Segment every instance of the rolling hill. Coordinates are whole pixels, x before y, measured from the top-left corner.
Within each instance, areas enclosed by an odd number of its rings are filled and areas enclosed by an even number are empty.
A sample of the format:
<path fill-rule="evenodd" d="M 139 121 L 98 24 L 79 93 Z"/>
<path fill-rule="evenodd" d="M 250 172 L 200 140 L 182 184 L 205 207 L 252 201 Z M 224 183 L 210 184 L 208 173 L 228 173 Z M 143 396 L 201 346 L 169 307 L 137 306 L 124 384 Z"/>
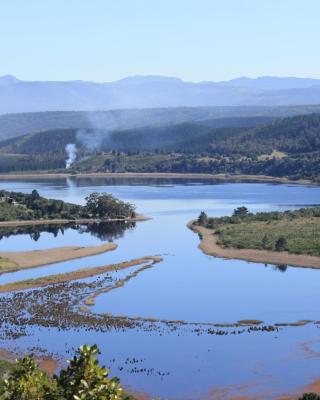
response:
<path fill-rule="evenodd" d="M 246 174 L 309 179 L 316 181 L 320 180 L 320 114 L 308 114 L 285 118 L 237 118 L 217 119 L 158 126 L 150 126 L 119 130 L 93 129 L 60 129 L 37 132 L 0 142 L 0 172 L 8 172 L 24 170 L 51 170 L 64 169 L 67 156 L 65 148 L 68 143 L 73 143 L 77 150 L 77 158 L 71 167 L 71 171 L 92 172 L 175 172 Z"/>
<path fill-rule="evenodd" d="M 272 122 L 261 127 L 256 127 L 239 135 L 226 138 L 223 142 L 216 143 L 212 143 L 211 152 L 227 155 L 241 154 L 244 155 L 253 155 L 270 154 L 274 151 L 278 151 L 293 155 L 295 154 L 308 153 L 320 151 L 320 114 L 313 114 L 309 115 L 303 115 L 287 118 L 279 119 Z"/>
<path fill-rule="evenodd" d="M 137 128 L 147 126 L 157 126 L 178 124 L 188 122 L 204 123 L 213 127 L 232 126 L 247 126 L 249 119 L 250 119 L 252 126 L 261 122 L 268 122 L 268 118 L 273 118 L 320 112 L 320 106 L 315 105 L 313 106 L 269 107 L 183 107 L 170 108 L 142 109 L 99 111 L 67 111 L 24 113 L 0 115 L 0 141 L 3 140 L 43 130 L 72 129 L 70 128 L 120 130 Z"/>

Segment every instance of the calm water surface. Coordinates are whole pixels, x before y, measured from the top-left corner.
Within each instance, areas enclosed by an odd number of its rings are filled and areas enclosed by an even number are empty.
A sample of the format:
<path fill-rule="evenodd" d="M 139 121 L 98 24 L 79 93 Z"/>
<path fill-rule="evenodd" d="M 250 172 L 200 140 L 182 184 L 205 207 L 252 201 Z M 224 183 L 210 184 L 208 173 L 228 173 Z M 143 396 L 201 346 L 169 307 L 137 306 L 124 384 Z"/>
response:
<path fill-rule="evenodd" d="M 181 320 L 205 323 L 231 323 L 244 319 L 260 319 L 266 323 L 293 322 L 306 319 L 319 320 L 320 271 L 309 269 L 289 267 L 283 272 L 273 266 L 234 260 L 224 260 L 204 255 L 198 248 L 199 237 L 186 228 L 186 224 L 203 210 L 214 216 L 231 214 L 234 208 L 245 204 L 251 211 L 290 209 L 320 203 L 320 188 L 289 185 L 245 184 L 207 184 L 196 182 L 154 184 L 133 181 L 130 185 L 101 179 L 93 181 L 22 181 L 0 182 L 0 189 L 30 192 L 34 187 L 44 196 L 83 204 L 85 196 L 93 191 L 107 191 L 122 199 L 136 204 L 138 211 L 153 218 L 140 223 L 116 236 L 111 234 L 103 238 L 118 243 L 118 249 L 113 252 L 0 276 L 0 283 L 43 276 L 54 273 L 69 271 L 84 267 L 110 264 L 148 255 L 161 255 L 164 261 L 144 271 L 121 288 L 98 296 L 92 311 L 99 313 Z M 218 390 L 224 390 L 225 398 L 239 393 L 248 394 L 262 393 L 268 399 L 310 383 L 319 375 L 320 362 L 316 355 L 320 352 L 319 330 L 315 324 L 302 327 L 289 327 L 274 333 L 254 333 L 230 336 L 196 335 L 186 328 L 182 333 L 174 332 L 163 334 L 131 330 L 122 332 L 94 333 L 66 331 L 35 329 L 30 337 L 17 339 L 8 343 L 22 351 L 35 343 L 64 357 L 66 350 L 86 342 L 100 344 L 103 362 L 115 359 L 109 367 L 126 385 L 136 391 L 166 398 L 189 399 L 216 398 Z M 99 245 L 103 240 L 96 235 L 74 229 L 66 229 L 55 234 L 44 232 L 32 239 L 27 233 L 0 239 L 0 250 L 30 250 L 70 245 Z M 138 357 L 143 368 L 153 368 L 162 374 L 131 373 L 127 367 L 122 368 L 127 357 Z M 3 348 L 9 341 L 3 340 Z"/>

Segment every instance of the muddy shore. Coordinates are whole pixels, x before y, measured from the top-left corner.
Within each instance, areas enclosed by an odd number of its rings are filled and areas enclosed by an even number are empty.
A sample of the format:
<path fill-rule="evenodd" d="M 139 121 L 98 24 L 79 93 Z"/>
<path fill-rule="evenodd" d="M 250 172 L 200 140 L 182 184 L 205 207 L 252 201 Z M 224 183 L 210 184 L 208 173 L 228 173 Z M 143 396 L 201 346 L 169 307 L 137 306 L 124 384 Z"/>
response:
<path fill-rule="evenodd" d="M 47 276 L 42 278 L 33 279 L 5 284 L 0 286 L 0 293 L 7 292 L 11 292 L 21 290 L 38 288 L 46 286 L 52 284 L 64 283 L 80 279 L 83 279 L 96 276 L 101 274 L 115 270 L 121 270 L 126 269 L 130 267 L 139 265 L 143 264 L 147 264 L 151 265 L 162 261 L 162 258 L 158 257 L 147 256 L 147 257 L 140 258 L 129 261 L 123 262 L 118 264 L 114 264 L 103 266 L 89 268 L 85 268 L 74 271 L 67 273 Z"/>
<path fill-rule="evenodd" d="M 20 173 L 0 174 L 0 180 L 9 180 L 32 179 L 42 180 L 47 179 L 62 179 L 71 178 L 75 179 L 88 178 L 136 178 L 150 179 L 154 178 L 161 179 L 199 179 L 226 182 L 254 182 L 298 184 L 315 184 L 314 182 L 305 179 L 295 180 L 291 180 L 285 177 L 281 178 L 263 175 L 243 175 L 219 174 L 197 173 L 131 173 L 127 172 L 123 173 L 78 173 L 74 174 L 70 173 L 61 173 L 40 172 L 36 173 Z"/>

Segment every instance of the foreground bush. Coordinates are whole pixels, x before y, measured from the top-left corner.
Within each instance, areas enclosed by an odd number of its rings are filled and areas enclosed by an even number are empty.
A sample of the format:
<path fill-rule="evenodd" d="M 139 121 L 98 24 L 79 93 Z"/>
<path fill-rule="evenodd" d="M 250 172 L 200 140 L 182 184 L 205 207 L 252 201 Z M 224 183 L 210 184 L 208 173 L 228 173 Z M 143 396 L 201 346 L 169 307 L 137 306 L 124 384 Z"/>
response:
<path fill-rule="evenodd" d="M 97 358 L 99 351 L 97 346 L 81 346 L 74 357 L 68 363 L 68 368 L 61 370 L 60 375 L 49 376 L 40 370 L 32 356 L 26 356 L 18 361 L 13 371 L 4 382 L 5 393 L 2 399 L 15 400 L 121 400 L 129 400 L 129 397 L 124 394 L 117 378 L 108 378 L 109 370 L 104 367 L 100 367 Z"/>
<path fill-rule="evenodd" d="M 320 400 L 320 396 L 314 393 L 306 393 L 302 395 L 303 396 L 298 399 L 300 400 Z"/>

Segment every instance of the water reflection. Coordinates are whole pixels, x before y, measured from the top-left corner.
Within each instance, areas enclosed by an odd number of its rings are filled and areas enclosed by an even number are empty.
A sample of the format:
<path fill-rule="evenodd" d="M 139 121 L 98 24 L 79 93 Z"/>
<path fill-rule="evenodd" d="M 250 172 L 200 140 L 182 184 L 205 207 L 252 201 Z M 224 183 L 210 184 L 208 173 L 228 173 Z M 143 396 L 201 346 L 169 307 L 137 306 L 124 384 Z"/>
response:
<path fill-rule="evenodd" d="M 30 239 L 36 242 L 41 238 L 41 234 L 46 233 L 52 234 L 55 239 L 59 234 L 64 235 L 67 230 L 74 230 L 81 234 L 86 233 L 102 241 L 112 242 L 123 237 L 126 230 L 131 230 L 135 228 L 136 224 L 135 222 L 118 221 L 120 222 L 105 222 L 86 224 L 69 223 L 67 224 L 55 224 L 35 225 L 8 227 L 0 227 L 0 240 L 13 236 L 22 235 L 28 235 Z"/>
<path fill-rule="evenodd" d="M 285 264 L 281 264 L 279 265 L 275 265 L 274 269 L 283 273 L 287 271 L 288 267 L 289 266 Z"/>

